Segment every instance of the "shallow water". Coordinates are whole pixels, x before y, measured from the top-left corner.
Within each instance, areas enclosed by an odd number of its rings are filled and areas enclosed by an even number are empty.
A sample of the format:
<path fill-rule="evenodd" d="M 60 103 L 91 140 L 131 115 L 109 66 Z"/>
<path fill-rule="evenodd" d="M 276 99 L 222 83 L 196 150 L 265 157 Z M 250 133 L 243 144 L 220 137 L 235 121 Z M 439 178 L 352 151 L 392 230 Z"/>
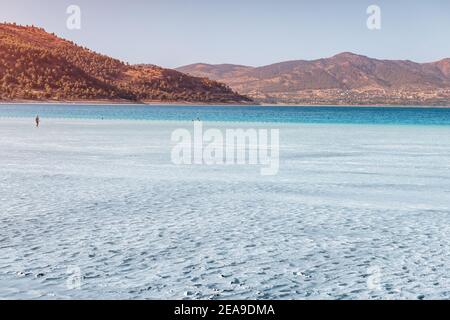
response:
<path fill-rule="evenodd" d="M 42 128 L 34 129 L 32 119 L 0 119 L 0 298 L 63 299 L 67 298 L 188 299 L 329 299 L 450 298 L 450 139 L 450 126 L 422 126 L 306 124 L 206 123 L 205 127 L 226 128 L 255 128 L 273 126 L 280 129 L 280 171 L 278 175 L 263 177 L 256 166 L 176 166 L 170 163 L 171 133 L 178 128 L 192 129 L 192 122 L 68 120 L 43 118 Z M 75 269 L 83 276 L 79 287 L 69 286 Z"/>
<path fill-rule="evenodd" d="M 278 106 L 274 107 L 264 106 L 196 106 L 116 105 L 30 105 L 0 105 L 0 117 L 35 117 L 38 113 L 41 117 L 49 118 L 87 119 L 146 120 L 190 121 L 199 118 L 203 121 L 228 122 L 252 122 L 265 123 L 269 122 L 282 123 L 316 123 L 339 124 L 380 124 L 403 125 L 450 125 L 450 108 L 440 108 L 426 107 L 422 108 L 400 107 L 288 107 Z"/>

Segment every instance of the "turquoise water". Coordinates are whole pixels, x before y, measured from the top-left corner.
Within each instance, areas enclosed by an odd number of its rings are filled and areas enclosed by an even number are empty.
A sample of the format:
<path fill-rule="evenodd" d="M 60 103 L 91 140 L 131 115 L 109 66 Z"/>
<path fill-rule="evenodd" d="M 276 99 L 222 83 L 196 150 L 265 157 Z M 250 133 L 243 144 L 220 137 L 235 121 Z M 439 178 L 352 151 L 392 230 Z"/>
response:
<path fill-rule="evenodd" d="M 0 117 L 35 117 L 37 113 L 42 118 L 96 119 L 139 120 L 153 120 L 188 121 L 199 118 L 203 121 L 259 122 L 291 123 L 342 124 L 382 124 L 405 125 L 450 125 L 450 109 L 438 108 L 420 108 L 398 107 L 387 108 L 373 107 L 275 107 L 249 106 L 168 106 L 82 105 L 0 105 Z"/>
<path fill-rule="evenodd" d="M 415 109 L 212 107 L 174 107 L 0 106 L 0 116 L 29 117 L 21 119 L 0 118 L 0 299 L 195 299 L 245 300 L 296 299 L 450 299 L 450 141 L 449 110 Z M 202 119 L 260 121 L 369 123 L 419 123 L 427 125 L 262 124 L 221 122 L 205 123 L 205 127 L 225 132 L 230 129 L 279 128 L 279 170 L 276 176 L 261 176 L 262 165 L 176 165 L 171 161 L 175 143 L 171 138 L 177 129 L 193 130 L 192 121 L 76 121 L 48 120 L 44 117 L 133 119 L 190 119 L 198 116 Z M 33 118 L 38 112 L 44 119 L 41 129 L 34 128 Z M 374 281 L 375 289 L 367 284 L 373 274 Z M 249 150 L 260 146 L 248 144 Z"/>

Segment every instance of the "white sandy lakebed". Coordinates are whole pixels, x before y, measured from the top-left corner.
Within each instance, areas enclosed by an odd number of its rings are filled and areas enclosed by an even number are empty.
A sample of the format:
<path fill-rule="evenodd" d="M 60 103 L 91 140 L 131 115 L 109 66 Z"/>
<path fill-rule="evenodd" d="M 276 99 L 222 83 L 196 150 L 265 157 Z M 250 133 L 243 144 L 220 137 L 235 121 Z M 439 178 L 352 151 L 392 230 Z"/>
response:
<path fill-rule="evenodd" d="M 0 124 L 0 299 L 19 298 L 62 299 L 68 298 L 183 299 L 251 299 L 450 298 L 450 128 L 427 126 L 289 125 L 271 125 L 244 123 L 205 123 L 205 127 L 226 128 L 256 128 L 271 127 L 280 129 L 280 170 L 277 176 L 260 176 L 259 166 L 176 166 L 170 161 L 171 133 L 178 128 L 193 129 L 189 122 L 69 120 L 43 119 L 41 129 L 34 128 L 32 119 L 3 119 Z M 75 269 L 82 279 L 77 287 L 69 285 Z"/>

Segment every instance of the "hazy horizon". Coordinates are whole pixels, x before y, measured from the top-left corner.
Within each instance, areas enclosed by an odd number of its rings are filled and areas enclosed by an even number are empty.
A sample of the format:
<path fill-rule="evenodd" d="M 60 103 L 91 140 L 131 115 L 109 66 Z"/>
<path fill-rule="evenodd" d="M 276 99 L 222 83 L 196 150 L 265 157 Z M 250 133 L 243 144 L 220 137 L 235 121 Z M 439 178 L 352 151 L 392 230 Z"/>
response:
<path fill-rule="evenodd" d="M 190 1 L 173 0 L 169 1 L 154 0 L 150 1 L 137 0 L 126 4 L 122 1 L 44 0 L 39 2 L 28 0 L 0 0 L 0 21 L 39 26 L 64 38 L 103 54 L 134 64 L 144 63 L 173 68 L 196 63 L 217 64 L 234 64 L 258 67 L 291 60 L 312 60 L 330 57 L 343 52 L 350 52 L 378 59 L 409 60 L 421 63 L 436 61 L 450 57 L 450 44 L 446 33 L 450 28 L 450 2 L 443 0 L 433 0 L 426 3 L 413 3 L 403 0 L 393 2 L 384 0 L 349 0 L 338 3 L 323 0 L 310 3 L 303 1 L 260 1 L 250 0 L 243 2 L 232 0 L 225 3 L 204 0 Z M 69 30 L 66 26 L 67 15 L 66 10 L 69 5 L 79 5 L 81 12 L 81 30 Z M 369 5 L 378 5 L 381 9 L 381 30 L 369 30 L 366 25 L 368 15 L 366 11 Z"/>

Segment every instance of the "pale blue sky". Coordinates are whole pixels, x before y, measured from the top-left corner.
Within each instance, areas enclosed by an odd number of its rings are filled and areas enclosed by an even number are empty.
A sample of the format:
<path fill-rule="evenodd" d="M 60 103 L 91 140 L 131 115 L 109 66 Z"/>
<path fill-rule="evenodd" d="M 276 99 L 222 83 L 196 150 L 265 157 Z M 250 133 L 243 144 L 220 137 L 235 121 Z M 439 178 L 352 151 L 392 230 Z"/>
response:
<path fill-rule="evenodd" d="M 345 51 L 349 51 L 377 58 L 408 59 L 420 62 L 434 61 L 450 56 L 450 0 L 413 1 L 409 0 L 317 0 L 313 1 L 291 0 L 135 0 L 0 0 L 0 21 L 16 22 L 22 24 L 34 24 L 99 52 L 133 63 L 152 63 L 168 67 L 174 67 L 196 62 L 217 63 L 232 63 L 257 66 L 288 60 L 321 58 Z M 72 4 L 80 5 L 82 12 L 82 29 L 73 31 L 66 29 L 66 7 Z M 380 5 L 382 12 L 382 30 L 371 31 L 366 28 L 366 8 L 372 4 Z"/>

